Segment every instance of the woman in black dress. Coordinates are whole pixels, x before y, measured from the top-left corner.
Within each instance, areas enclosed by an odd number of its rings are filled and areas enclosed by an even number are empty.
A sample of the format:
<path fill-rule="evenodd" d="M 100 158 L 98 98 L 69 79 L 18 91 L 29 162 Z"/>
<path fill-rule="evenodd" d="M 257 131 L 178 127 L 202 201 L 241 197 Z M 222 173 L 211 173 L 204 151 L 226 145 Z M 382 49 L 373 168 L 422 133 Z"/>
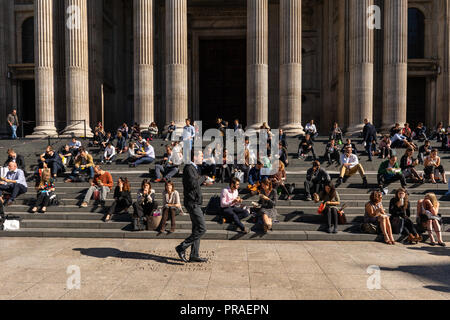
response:
<path fill-rule="evenodd" d="M 105 218 L 105 222 L 110 222 L 113 214 L 118 213 L 125 210 L 127 214 L 128 209 L 132 204 L 132 199 L 130 191 L 130 185 L 127 178 L 119 178 L 117 185 L 114 192 L 114 201 L 112 205 L 109 209 L 107 216 Z"/>
<path fill-rule="evenodd" d="M 403 233 L 408 236 L 408 240 L 410 244 L 416 244 L 421 241 L 422 241 L 422 237 L 418 233 L 410 217 L 411 213 L 410 208 L 410 204 L 409 200 L 408 195 L 405 189 L 401 188 L 395 192 L 395 197 L 390 200 L 389 209 L 390 216 L 392 226 L 394 219 L 400 219 L 400 223 L 402 220 L 404 225 L 403 229 Z"/>
<path fill-rule="evenodd" d="M 258 203 L 260 207 L 257 211 L 258 224 L 263 226 L 264 233 L 266 233 L 270 230 L 272 230 L 273 221 L 276 219 L 277 215 L 276 205 L 277 201 L 277 193 L 275 189 L 273 189 L 272 182 L 268 179 L 264 179 L 261 183 L 261 188 L 260 199 Z"/>

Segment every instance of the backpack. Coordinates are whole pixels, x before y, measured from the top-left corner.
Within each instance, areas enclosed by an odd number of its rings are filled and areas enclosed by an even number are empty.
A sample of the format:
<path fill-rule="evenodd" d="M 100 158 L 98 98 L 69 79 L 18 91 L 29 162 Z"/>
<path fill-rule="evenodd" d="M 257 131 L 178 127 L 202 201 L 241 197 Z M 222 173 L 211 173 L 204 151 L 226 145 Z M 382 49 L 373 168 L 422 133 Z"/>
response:
<path fill-rule="evenodd" d="M 220 214 L 221 209 L 220 202 L 220 197 L 217 195 L 215 195 L 209 200 L 205 213 L 208 214 L 214 215 L 215 214 Z"/>
<path fill-rule="evenodd" d="M 378 234 L 378 227 L 375 225 L 371 223 L 365 223 L 361 224 L 361 231 L 368 234 Z"/>

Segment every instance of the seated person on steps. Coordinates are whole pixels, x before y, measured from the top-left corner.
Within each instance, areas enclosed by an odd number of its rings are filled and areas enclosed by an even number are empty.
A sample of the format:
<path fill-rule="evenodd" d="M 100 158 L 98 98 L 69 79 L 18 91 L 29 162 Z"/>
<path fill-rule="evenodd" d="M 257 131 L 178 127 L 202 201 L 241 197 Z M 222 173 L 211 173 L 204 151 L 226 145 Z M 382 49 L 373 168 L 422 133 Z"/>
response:
<path fill-rule="evenodd" d="M 90 183 L 91 185 L 87 192 L 83 202 L 81 205 L 82 208 L 86 208 L 92 196 L 95 191 L 100 191 L 100 203 L 103 208 L 108 194 L 111 190 L 113 186 L 113 180 L 111 175 L 109 172 L 105 171 L 98 165 L 94 167 L 95 175 L 93 179 Z"/>
<path fill-rule="evenodd" d="M 28 188 L 23 170 L 17 168 L 17 164 L 14 162 L 10 162 L 8 165 L 8 172 L 5 177 L 0 179 L 0 191 L 7 192 L 11 194 L 11 196 L 7 203 L 7 206 L 14 204 L 15 199 L 20 195 L 26 193 Z"/>
<path fill-rule="evenodd" d="M 64 182 L 68 183 L 79 180 L 78 177 L 81 173 L 87 173 L 88 175 L 88 179 L 91 180 L 93 179 L 95 174 L 94 169 L 94 163 L 92 155 L 88 154 L 86 150 L 84 148 L 80 148 L 80 152 L 79 154 L 75 159 L 75 164 L 71 174 Z"/>
<path fill-rule="evenodd" d="M 406 188 L 406 180 L 401 170 L 400 165 L 397 161 L 397 156 L 392 156 L 391 158 L 381 163 L 378 172 L 377 179 L 380 190 L 380 192 L 383 192 L 383 189 L 388 186 L 388 185 L 400 180 L 402 188 Z"/>
<path fill-rule="evenodd" d="M 346 152 L 341 157 L 341 162 L 342 166 L 340 171 L 340 175 L 338 179 L 336 184 L 336 188 L 342 184 L 342 182 L 346 182 L 348 178 L 359 172 L 360 175 L 363 181 L 363 188 L 367 188 L 368 184 L 366 176 L 363 168 L 359 161 L 358 157 L 352 153 L 352 148 L 347 146 Z"/>
<path fill-rule="evenodd" d="M 114 201 L 111 207 L 109 208 L 108 213 L 105 218 L 105 222 L 110 222 L 113 214 L 119 213 L 123 211 L 127 214 L 128 213 L 128 209 L 132 204 L 132 199 L 130 191 L 130 184 L 127 178 L 120 177 L 118 181 L 116 187 L 114 191 Z"/>
<path fill-rule="evenodd" d="M 228 188 L 223 189 L 220 197 L 221 213 L 224 219 L 228 219 L 233 221 L 240 229 L 244 233 L 248 233 L 248 231 L 245 227 L 241 220 L 249 216 L 249 212 L 242 207 L 243 200 L 239 196 L 239 192 L 240 180 L 236 178 L 232 178 L 230 184 Z"/>
<path fill-rule="evenodd" d="M 177 174 L 179 170 L 177 165 L 175 165 L 173 157 L 173 151 L 172 146 L 168 145 L 167 147 L 166 145 L 166 152 L 163 157 L 163 159 L 160 163 L 155 165 L 156 178 L 155 183 L 158 183 L 162 181 L 169 181 Z"/>
<path fill-rule="evenodd" d="M 331 183 L 331 178 L 327 171 L 321 168 L 321 165 L 319 161 L 314 161 L 312 168 L 308 169 L 306 176 L 306 179 L 304 183 L 305 190 L 306 196 L 306 201 L 312 201 L 312 195 L 317 194 L 323 189 L 325 185 Z"/>

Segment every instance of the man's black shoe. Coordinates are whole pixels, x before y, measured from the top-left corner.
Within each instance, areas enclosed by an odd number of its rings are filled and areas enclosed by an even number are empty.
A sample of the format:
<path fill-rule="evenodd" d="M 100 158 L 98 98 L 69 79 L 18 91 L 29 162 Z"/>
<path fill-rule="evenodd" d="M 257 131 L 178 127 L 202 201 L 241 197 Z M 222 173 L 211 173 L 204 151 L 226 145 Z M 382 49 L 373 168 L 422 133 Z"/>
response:
<path fill-rule="evenodd" d="M 363 188 L 365 188 L 365 190 L 368 186 L 367 178 L 365 178 L 367 177 L 363 178 Z"/>
<path fill-rule="evenodd" d="M 194 263 L 192 262 L 197 263 L 205 263 L 209 260 L 206 258 L 194 257 L 190 257 L 190 258 L 189 262 Z"/>
<path fill-rule="evenodd" d="M 176 251 L 178 254 L 181 260 L 186 263 L 189 262 L 186 257 L 185 255 L 185 251 L 178 247 L 174 248 L 176 249 Z"/>
<path fill-rule="evenodd" d="M 335 187 L 338 188 L 342 183 L 342 178 L 338 178 L 337 183 L 336 181 Z"/>

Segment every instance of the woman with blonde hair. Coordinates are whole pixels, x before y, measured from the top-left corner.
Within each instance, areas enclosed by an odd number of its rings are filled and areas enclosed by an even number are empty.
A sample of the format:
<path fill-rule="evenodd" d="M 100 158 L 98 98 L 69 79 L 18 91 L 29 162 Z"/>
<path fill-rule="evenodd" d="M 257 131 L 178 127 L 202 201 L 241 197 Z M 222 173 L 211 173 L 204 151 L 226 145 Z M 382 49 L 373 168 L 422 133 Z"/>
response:
<path fill-rule="evenodd" d="M 446 244 L 443 242 L 440 222 L 441 218 L 439 215 L 439 211 L 440 205 L 434 193 L 428 193 L 423 200 L 419 200 L 417 204 L 417 216 L 418 220 L 426 223 L 427 228 L 432 246 L 439 245 L 446 248 Z M 438 238 L 438 243 L 435 242 L 433 235 L 433 228 Z"/>
<path fill-rule="evenodd" d="M 37 200 L 35 205 L 31 211 L 33 213 L 37 213 L 40 206 L 41 208 L 41 212 L 45 214 L 48 206 L 49 206 L 52 194 L 55 190 L 55 184 L 54 180 L 51 175 L 51 171 L 49 168 L 45 168 L 42 172 L 41 181 L 36 185 L 36 189 L 38 193 L 37 196 Z"/>
<path fill-rule="evenodd" d="M 382 192 L 373 191 L 370 196 L 370 201 L 366 204 L 365 209 L 364 223 L 379 224 L 385 240 L 385 243 L 391 245 L 395 245 L 395 241 L 392 232 L 392 228 L 389 217 L 386 213 L 383 207 L 382 202 Z"/>

